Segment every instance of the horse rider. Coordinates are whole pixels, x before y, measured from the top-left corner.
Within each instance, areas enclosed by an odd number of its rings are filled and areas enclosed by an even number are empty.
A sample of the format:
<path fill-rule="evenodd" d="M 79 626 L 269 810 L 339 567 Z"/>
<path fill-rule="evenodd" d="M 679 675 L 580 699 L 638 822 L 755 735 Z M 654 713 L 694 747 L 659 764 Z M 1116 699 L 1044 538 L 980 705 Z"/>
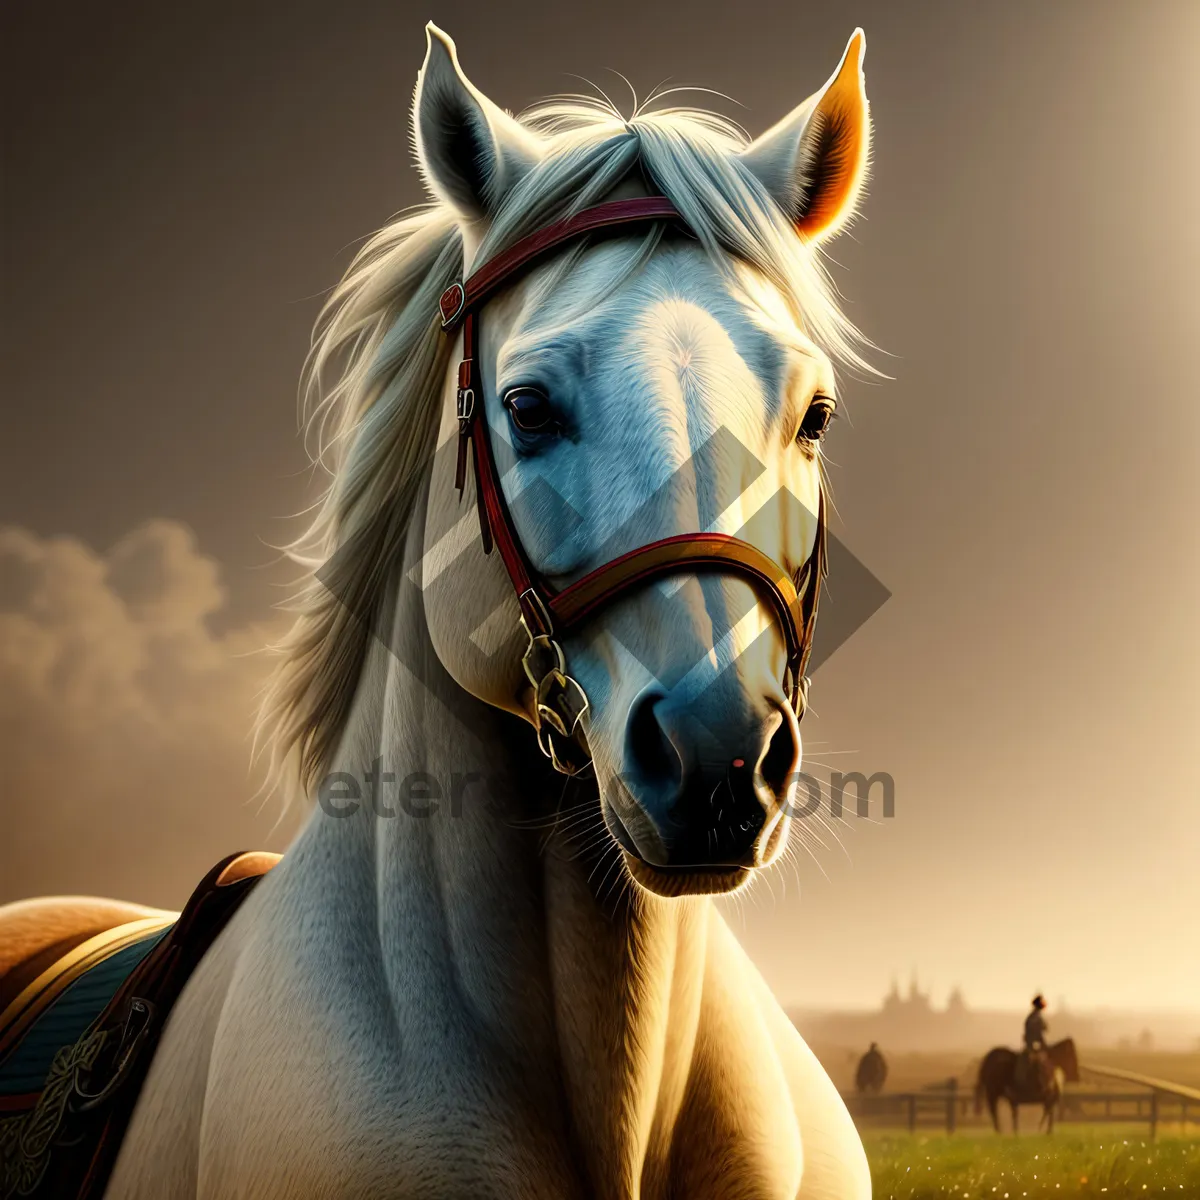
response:
<path fill-rule="evenodd" d="M 1024 1030 L 1024 1043 L 1026 1050 L 1032 1053 L 1045 1050 L 1047 1046 L 1048 1023 L 1043 1014 L 1046 1007 L 1046 1003 L 1042 995 L 1038 994 L 1032 999 L 1032 1009 L 1025 1019 Z"/>
<path fill-rule="evenodd" d="M 1023 1078 L 1030 1082 L 1037 1081 L 1044 1072 L 1044 1066 L 1047 1062 L 1047 1038 L 1049 1027 L 1044 1015 L 1046 1003 L 1042 995 L 1038 994 L 1032 999 L 1032 1009 L 1025 1019 L 1023 1036 L 1024 1050 L 1022 1066 L 1026 1068 Z"/>

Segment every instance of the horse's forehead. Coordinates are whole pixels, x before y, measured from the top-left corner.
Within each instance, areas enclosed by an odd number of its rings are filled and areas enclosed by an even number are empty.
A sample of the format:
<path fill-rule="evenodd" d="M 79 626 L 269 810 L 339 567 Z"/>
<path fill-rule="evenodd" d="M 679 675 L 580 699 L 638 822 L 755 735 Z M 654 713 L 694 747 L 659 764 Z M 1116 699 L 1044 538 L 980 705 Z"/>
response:
<path fill-rule="evenodd" d="M 700 247 L 666 247 L 613 288 L 602 286 L 612 267 L 603 249 L 587 254 L 573 273 L 567 289 L 577 297 L 599 292 L 597 302 L 564 327 L 556 322 L 553 296 L 535 310 L 526 309 L 525 320 L 508 348 L 512 356 L 535 347 L 544 352 L 543 330 L 552 329 L 551 350 L 583 364 L 595 387 L 612 399 L 636 393 L 646 415 L 666 408 L 686 415 L 701 437 L 712 431 L 705 426 L 743 424 L 760 430 L 774 417 L 788 356 L 786 348 L 754 311 L 743 293 Z"/>
<path fill-rule="evenodd" d="M 651 390 L 666 403 L 680 403 L 693 410 L 722 396 L 745 401 L 761 400 L 770 376 L 776 374 L 777 358 L 763 339 L 737 338 L 738 329 L 711 308 L 679 294 L 653 298 L 639 310 L 620 340 L 620 354 L 614 361 L 644 375 L 653 386 Z"/>
<path fill-rule="evenodd" d="M 598 327 L 635 334 L 633 339 L 625 338 L 625 352 L 643 351 L 652 361 L 660 362 L 663 356 L 689 350 L 714 358 L 738 354 L 750 369 L 760 373 L 775 368 L 782 348 L 756 317 L 744 291 L 697 246 L 664 249 L 614 291 L 596 313 Z"/>

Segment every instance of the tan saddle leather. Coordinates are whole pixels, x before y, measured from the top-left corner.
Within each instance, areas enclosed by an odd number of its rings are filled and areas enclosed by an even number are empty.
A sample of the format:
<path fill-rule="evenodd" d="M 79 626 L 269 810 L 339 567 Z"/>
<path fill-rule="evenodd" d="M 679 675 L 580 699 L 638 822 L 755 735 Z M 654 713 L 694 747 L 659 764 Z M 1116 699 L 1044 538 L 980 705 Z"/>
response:
<path fill-rule="evenodd" d="M 279 855 L 246 851 L 224 859 L 206 875 L 179 914 L 90 897 L 41 898 L 0 908 L 0 1200 L 32 1197 L 95 1199 L 102 1194 L 168 1014 L 196 966 L 257 881 L 279 861 Z"/>

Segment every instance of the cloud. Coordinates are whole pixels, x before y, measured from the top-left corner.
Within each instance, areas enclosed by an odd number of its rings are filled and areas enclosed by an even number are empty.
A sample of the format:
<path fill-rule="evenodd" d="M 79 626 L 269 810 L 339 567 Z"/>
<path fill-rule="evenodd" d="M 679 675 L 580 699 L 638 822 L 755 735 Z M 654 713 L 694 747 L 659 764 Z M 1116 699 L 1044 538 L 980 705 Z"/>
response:
<path fill-rule="evenodd" d="M 218 563 L 201 553 L 189 528 L 173 521 L 152 520 L 132 530 L 104 554 L 70 537 L 41 538 L 21 528 L 0 527 L 0 805 L 5 827 L 0 842 L 0 901 L 49 892 L 112 892 L 112 879 L 121 878 L 121 897 L 177 907 L 200 876 L 224 854 L 240 849 L 283 844 L 286 831 L 274 828 L 279 806 L 256 801 L 250 737 L 253 709 L 269 663 L 260 650 L 279 630 L 255 623 L 217 631 L 214 621 L 228 602 Z"/>

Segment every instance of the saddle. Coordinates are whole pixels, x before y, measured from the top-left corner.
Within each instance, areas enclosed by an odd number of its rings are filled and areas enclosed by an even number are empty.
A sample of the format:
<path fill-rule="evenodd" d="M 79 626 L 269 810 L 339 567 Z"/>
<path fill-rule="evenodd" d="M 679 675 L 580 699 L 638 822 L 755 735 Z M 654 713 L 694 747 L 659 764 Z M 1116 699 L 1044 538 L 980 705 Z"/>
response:
<path fill-rule="evenodd" d="M 1053 1068 L 1050 1060 L 1045 1050 L 1025 1047 L 1017 1055 L 1013 1079 L 1014 1087 L 1018 1094 L 1030 1095 L 1038 1099 L 1052 1078 Z"/>
<path fill-rule="evenodd" d="M 166 1021 L 186 982 L 254 885 L 280 858 L 272 853 L 245 852 L 222 859 L 202 880 L 179 915 L 106 902 L 35 902 L 0 920 L 0 1200 L 28 1197 L 97 1200 L 103 1193 Z M 29 927 L 35 917 L 40 926 L 41 944 Z"/>

